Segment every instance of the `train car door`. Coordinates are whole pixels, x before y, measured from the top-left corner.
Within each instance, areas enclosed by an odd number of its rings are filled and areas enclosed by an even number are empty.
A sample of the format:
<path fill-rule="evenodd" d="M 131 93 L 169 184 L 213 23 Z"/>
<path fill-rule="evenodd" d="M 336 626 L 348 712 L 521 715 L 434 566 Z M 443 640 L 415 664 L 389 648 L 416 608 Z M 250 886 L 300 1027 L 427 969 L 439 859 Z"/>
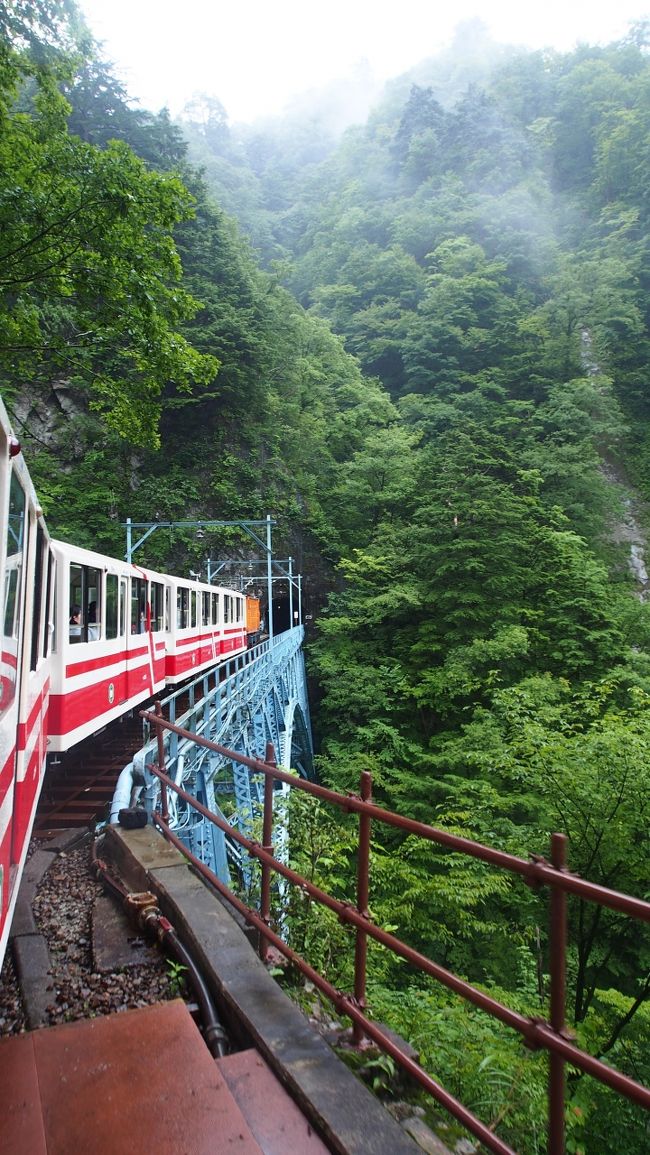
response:
<path fill-rule="evenodd" d="M 39 523 L 36 510 L 30 508 L 28 523 L 29 556 L 25 582 L 26 588 L 23 653 L 23 658 L 19 668 L 20 685 L 19 696 L 19 736 L 17 755 L 16 792 L 14 804 L 13 857 L 17 862 L 25 852 L 43 782 L 46 760 L 51 668 L 49 659 L 51 639 L 50 623 L 53 604 L 55 563 L 44 526 Z"/>
<path fill-rule="evenodd" d="M 23 622 L 25 598 L 24 583 L 27 540 L 27 495 L 14 470 L 10 469 L 8 499 L 2 510 L 3 534 L 1 562 L 3 566 L 4 580 L 2 584 L 2 630 L 0 664 L 0 927 L 3 931 L 1 943 L 6 937 L 14 870 L 17 866 L 14 826 L 15 816 L 14 812 L 18 759 L 18 730 L 20 674 L 23 645 Z"/>
<path fill-rule="evenodd" d="M 105 576 L 105 637 L 108 643 L 118 644 L 124 664 L 118 675 L 113 680 L 111 689 L 109 685 L 109 703 L 117 705 L 127 700 L 127 666 L 128 662 L 127 613 L 127 579 L 115 573 L 107 572 Z"/>
<path fill-rule="evenodd" d="M 154 692 L 151 672 L 149 636 L 150 632 L 150 612 L 148 598 L 148 583 L 146 577 L 131 576 L 130 588 L 129 622 L 126 628 L 131 631 L 128 640 L 127 681 L 127 701 L 139 700 Z"/>
<path fill-rule="evenodd" d="M 169 589 L 163 582 L 152 579 L 149 584 L 149 613 L 148 634 L 151 675 L 155 692 L 165 684 L 166 662 L 166 634 L 169 629 Z"/>

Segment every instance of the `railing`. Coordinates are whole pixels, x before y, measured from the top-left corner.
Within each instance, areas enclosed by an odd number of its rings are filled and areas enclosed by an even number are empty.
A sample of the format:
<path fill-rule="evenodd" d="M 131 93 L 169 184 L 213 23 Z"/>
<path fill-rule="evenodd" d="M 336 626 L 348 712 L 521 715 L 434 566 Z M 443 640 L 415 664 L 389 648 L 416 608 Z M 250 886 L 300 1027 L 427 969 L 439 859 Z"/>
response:
<path fill-rule="evenodd" d="M 260 954 L 265 960 L 270 943 L 293 963 L 353 1024 L 355 1043 L 368 1036 L 489 1149 L 499 1155 L 516 1155 L 511 1148 L 408 1056 L 365 1015 L 367 938 L 372 938 L 449 989 L 520 1034 L 528 1047 L 549 1052 L 548 1110 L 548 1155 L 563 1155 L 565 1148 L 565 1067 L 567 1063 L 603 1083 L 644 1108 L 650 1109 L 650 1090 L 575 1046 L 565 1022 L 568 893 L 650 923 L 650 903 L 589 882 L 568 871 L 566 864 L 566 835 L 552 835 L 550 862 L 535 855 L 528 861 L 383 809 L 371 802 L 371 774 L 362 771 L 359 795 L 342 795 L 276 768 L 272 745 L 267 746 L 265 762 L 250 759 L 188 732 L 163 719 L 158 705 L 155 714 L 141 713 L 157 729 L 159 762 L 150 768 L 161 782 L 161 814 L 154 814 L 154 823 L 205 879 L 260 932 Z M 550 887 L 550 1020 L 527 1017 L 507 1007 L 372 923 L 368 914 L 370 834 L 372 820 L 392 826 L 520 876 L 529 887 Z M 338 901 L 273 857 L 273 785 L 276 780 L 359 815 L 359 832 L 356 904 Z M 189 738 L 265 776 L 262 845 L 245 837 L 176 785 L 164 772 L 164 729 Z M 303 960 L 270 927 L 271 878 L 274 871 L 338 915 L 341 921 L 356 927 L 354 995 L 342 994 Z M 171 789 L 261 862 L 260 915 L 249 908 L 183 845 L 168 827 L 167 790 Z"/>

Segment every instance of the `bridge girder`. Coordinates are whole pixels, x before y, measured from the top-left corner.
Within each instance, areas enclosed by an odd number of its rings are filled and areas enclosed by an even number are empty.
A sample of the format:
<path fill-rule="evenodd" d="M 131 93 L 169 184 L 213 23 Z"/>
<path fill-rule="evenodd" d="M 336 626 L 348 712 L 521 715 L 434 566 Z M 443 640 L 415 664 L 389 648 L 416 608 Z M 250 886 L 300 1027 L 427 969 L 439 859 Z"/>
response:
<path fill-rule="evenodd" d="M 302 644 L 304 627 L 295 627 L 275 638 L 272 647 L 267 641 L 228 663 L 225 677 L 210 687 L 210 675 L 197 679 L 189 689 L 190 707 L 177 717 L 176 711 L 181 694 L 179 690 L 161 701 L 163 713 L 180 726 L 250 758 L 265 761 L 267 744 L 272 743 L 278 765 L 285 769 L 295 768 L 303 777 L 314 779 L 313 750 Z M 261 818 L 264 776 L 253 774 L 248 768 L 169 732 L 165 737 L 166 772 L 180 785 L 250 837 Z M 172 799 L 170 809 L 170 823 L 184 843 L 226 881 L 230 881 L 227 861 L 231 862 L 247 887 L 251 886 L 251 864 L 234 842 L 190 808 Z M 133 759 L 140 779 L 145 785 L 145 805 L 152 811 L 160 786 L 147 767 L 158 761 L 157 742 L 151 739 Z"/>

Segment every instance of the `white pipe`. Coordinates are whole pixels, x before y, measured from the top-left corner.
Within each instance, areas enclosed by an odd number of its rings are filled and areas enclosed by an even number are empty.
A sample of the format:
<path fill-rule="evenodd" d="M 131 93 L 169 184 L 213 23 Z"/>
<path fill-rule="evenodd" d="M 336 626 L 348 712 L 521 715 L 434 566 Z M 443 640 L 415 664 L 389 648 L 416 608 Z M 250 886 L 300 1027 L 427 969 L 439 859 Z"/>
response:
<path fill-rule="evenodd" d="M 185 763 L 185 759 L 184 755 L 179 753 L 177 760 L 177 768 L 174 777 L 174 781 L 177 786 L 181 787 L 184 771 Z"/>
<path fill-rule="evenodd" d="M 113 796 L 110 813 L 109 824 L 118 824 L 118 819 L 119 811 L 130 806 L 132 793 L 134 786 L 133 771 L 134 773 L 134 765 L 131 761 L 121 772 L 118 778 Z"/>

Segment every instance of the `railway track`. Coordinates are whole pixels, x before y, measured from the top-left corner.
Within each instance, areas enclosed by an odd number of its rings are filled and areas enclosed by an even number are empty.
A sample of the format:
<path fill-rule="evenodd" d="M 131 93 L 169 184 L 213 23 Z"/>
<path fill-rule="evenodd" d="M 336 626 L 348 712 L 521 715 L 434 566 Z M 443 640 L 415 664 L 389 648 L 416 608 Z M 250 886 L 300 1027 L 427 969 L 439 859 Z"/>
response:
<path fill-rule="evenodd" d="M 155 698 L 136 709 L 65 752 L 57 754 L 49 763 L 35 818 L 33 834 L 42 836 L 48 831 L 90 827 L 107 819 L 118 775 L 143 745 L 143 723 L 138 711 L 153 709 Z M 189 703 L 189 695 L 182 694 L 177 703 L 177 712 L 181 715 Z"/>
<path fill-rule="evenodd" d="M 118 776 L 142 744 L 142 721 L 136 711 L 116 721 L 99 733 L 78 744 L 69 751 L 56 756 L 49 764 L 34 823 L 34 833 L 43 835 L 44 831 L 88 827 L 106 819 Z"/>

